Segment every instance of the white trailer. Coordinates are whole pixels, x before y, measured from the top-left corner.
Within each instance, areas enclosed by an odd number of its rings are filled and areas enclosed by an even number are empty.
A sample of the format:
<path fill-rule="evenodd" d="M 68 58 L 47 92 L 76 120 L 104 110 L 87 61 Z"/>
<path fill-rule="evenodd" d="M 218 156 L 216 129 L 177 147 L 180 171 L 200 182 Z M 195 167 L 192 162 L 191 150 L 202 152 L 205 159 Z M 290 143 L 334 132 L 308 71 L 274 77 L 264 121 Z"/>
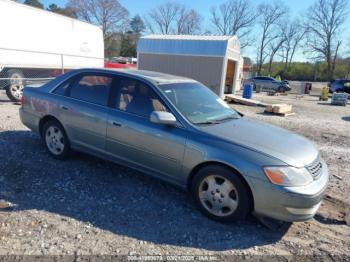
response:
<path fill-rule="evenodd" d="M 6 88 L 7 94 L 11 100 L 19 100 L 21 95 L 24 84 L 37 79 L 48 79 L 57 75 L 67 70 L 84 67 L 104 67 L 104 47 L 102 30 L 97 26 L 51 12 L 19 3 L 9 0 L 0 0 L 0 88 Z"/>

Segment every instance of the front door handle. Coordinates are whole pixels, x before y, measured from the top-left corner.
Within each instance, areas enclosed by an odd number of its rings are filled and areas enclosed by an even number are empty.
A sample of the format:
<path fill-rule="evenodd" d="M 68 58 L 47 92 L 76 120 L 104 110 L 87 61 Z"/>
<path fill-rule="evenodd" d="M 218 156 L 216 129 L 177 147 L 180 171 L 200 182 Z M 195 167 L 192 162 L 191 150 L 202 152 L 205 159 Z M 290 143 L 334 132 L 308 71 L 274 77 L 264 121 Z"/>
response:
<path fill-rule="evenodd" d="M 62 106 L 59 107 L 64 110 L 68 110 L 68 107 L 62 105 Z"/>
<path fill-rule="evenodd" d="M 122 127 L 122 124 L 117 122 L 114 122 L 113 120 L 112 124 L 117 127 Z"/>

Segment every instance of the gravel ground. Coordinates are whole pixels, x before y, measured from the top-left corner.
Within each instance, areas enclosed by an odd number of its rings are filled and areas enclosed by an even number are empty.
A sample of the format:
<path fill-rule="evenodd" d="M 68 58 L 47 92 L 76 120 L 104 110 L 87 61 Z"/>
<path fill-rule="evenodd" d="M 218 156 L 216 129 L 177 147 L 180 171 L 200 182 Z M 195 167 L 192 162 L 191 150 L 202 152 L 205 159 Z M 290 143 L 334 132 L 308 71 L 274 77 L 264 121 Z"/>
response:
<path fill-rule="evenodd" d="M 263 101 L 286 102 L 294 105 L 295 116 L 282 117 L 263 114 L 263 108 L 238 105 L 231 105 L 249 117 L 255 118 L 293 130 L 313 140 L 319 147 L 333 175 L 325 200 L 315 218 L 307 222 L 294 223 L 279 230 L 272 231 L 263 226 L 252 215 L 245 222 L 229 225 L 221 224 L 211 221 L 204 217 L 196 210 L 187 194 L 171 186 L 124 167 L 83 154 L 78 153 L 68 160 L 62 161 L 55 160 L 48 156 L 38 136 L 32 133 L 21 124 L 18 114 L 18 106 L 8 101 L 2 90 L 0 96 L 0 150 L 1 154 L 0 171 L 0 255 L 9 254 L 92 255 L 209 255 L 230 259 L 227 255 L 241 255 L 245 257 L 255 255 L 320 255 L 329 258 L 333 255 L 343 258 L 350 253 L 350 227 L 345 223 L 350 201 L 349 195 L 350 175 L 350 106 L 338 107 L 318 102 L 316 97 L 312 96 L 297 99 L 295 95 L 272 97 L 261 95 L 255 97 Z M 14 204 L 12 208 L 4 208 L 8 203 Z"/>

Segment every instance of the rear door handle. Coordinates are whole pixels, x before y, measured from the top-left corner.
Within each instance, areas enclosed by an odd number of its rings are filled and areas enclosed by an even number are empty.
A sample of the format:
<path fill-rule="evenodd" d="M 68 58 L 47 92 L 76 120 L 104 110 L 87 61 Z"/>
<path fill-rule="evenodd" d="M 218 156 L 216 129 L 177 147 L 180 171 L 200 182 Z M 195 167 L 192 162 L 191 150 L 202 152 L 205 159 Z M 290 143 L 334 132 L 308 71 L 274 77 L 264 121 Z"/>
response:
<path fill-rule="evenodd" d="M 59 107 L 64 110 L 68 110 L 68 107 L 62 105 L 62 106 Z"/>

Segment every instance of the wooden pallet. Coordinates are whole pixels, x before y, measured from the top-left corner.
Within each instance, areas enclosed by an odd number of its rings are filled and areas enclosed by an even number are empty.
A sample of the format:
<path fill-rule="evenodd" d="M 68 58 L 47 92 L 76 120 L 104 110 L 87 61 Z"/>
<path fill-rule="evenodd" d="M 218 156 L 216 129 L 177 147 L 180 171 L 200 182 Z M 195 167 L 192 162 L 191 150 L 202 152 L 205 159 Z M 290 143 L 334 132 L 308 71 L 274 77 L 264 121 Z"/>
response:
<path fill-rule="evenodd" d="M 293 112 L 282 113 L 278 113 L 270 112 L 265 110 L 264 113 L 274 115 L 285 117 L 294 115 L 297 113 Z"/>
<path fill-rule="evenodd" d="M 268 113 L 283 116 L 288 116 L 296 114 L 292 112 L 292 105 L 286 104 L 271 104 L 266 106 L 265 112 Z"/>
<path fill-rule="evenodd" d="M 279 114 L 292 112 L 292 105 L 286 104 L 268 104 L 265 111 L 274 113 L 278 113 Z"/>

